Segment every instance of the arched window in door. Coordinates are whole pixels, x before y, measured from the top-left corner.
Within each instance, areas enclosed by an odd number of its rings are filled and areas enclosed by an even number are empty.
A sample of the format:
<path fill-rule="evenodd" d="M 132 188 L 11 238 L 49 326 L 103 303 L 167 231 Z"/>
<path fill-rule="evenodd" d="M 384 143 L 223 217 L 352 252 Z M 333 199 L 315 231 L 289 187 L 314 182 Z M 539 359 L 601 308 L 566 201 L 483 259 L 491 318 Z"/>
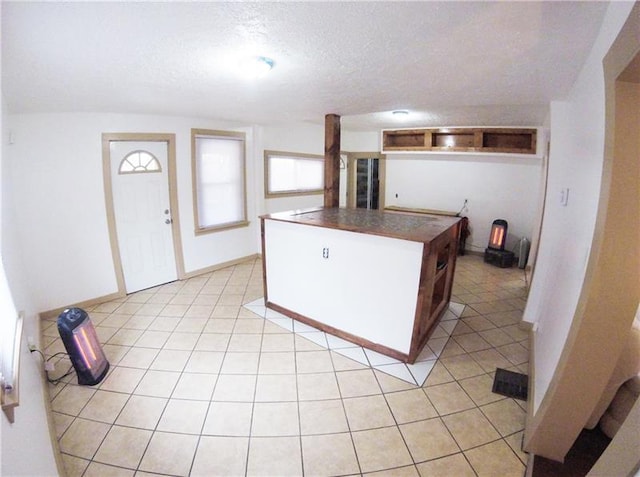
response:
<path fill-rule="evenodd" d="M 154 172 L 162 172 L 160 163 L 154 155 L 146 151 L 138 150 L 130 153 L 122 159 L 118 169 L 119 174 L 143 173 Z"/>

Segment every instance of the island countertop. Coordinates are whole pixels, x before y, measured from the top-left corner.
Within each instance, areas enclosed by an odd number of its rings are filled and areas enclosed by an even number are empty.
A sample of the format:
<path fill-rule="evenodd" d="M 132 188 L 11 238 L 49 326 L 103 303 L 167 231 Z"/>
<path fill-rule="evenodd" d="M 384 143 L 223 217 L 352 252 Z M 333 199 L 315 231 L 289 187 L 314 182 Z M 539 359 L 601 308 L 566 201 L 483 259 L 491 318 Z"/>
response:
<path fill-rule="evenodd" d="M 419 242 L 428 243 L 446 231 L 453 225 L 460 221 L 459 217 L 442 216 L 397 212 L 360 209 L 328 208 L 323 207 L 282 212 L 263 216 L 260 218 L 343 230 Z"/>

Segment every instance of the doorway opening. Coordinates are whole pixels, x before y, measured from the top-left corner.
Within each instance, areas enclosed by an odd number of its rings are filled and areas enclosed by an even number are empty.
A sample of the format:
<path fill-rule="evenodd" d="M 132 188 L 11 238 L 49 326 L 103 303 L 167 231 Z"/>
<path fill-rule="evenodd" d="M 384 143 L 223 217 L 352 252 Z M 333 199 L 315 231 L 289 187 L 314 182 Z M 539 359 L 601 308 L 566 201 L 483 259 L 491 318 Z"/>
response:
<path fill-rule="evenodd" d="M 348 208 L 361 208 L 375 210 L 380 210 L 384 209 L 385 181 L 385 159 L 383 155 L 376 153 L 348 153 Z"/>

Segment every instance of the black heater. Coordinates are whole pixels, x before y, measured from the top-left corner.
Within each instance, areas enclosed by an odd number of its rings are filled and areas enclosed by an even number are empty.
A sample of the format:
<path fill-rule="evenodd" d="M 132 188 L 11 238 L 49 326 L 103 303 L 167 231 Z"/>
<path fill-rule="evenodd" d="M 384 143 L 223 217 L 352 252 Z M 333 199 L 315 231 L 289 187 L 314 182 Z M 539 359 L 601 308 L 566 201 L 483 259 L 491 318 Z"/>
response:
<path fill-rule="evenodd" d="M 507 234 L 508 224 L 506 220 L 501 219 L 493 220 L 488 246 L 485 250 L 484 257 L 484 261 L 502 268 L 508 268 L 512 267 L 514 259 L 514 253 L 509 251 L 504 250 Z"/>
<path fill-rule="evenodd" d="M 78 385 L 94 385 L 99 383 L 105 376 L 109 368 L 109 363 L 106 358 L 88 314 L 80 308 L 70 308 L 63 311 L 57 319 L 57 324 L 60 335 L 78 378 Z"/>

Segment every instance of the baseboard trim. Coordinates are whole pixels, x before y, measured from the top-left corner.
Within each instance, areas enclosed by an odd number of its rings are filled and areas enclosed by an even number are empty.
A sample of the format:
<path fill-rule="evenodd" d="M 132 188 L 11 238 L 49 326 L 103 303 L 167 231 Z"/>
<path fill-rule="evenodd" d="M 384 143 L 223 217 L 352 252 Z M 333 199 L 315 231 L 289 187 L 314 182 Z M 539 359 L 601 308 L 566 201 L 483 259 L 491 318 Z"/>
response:
<path fill-rule="evenodd" d="M 521 320 L 518 325 L 519 329 L 523 331 L 531 333 L 533 330 L 534 323 L 527 321 Z"/>
<path fill-rule="evenodd" d="M 527 449 L 531 436 L 531 431 L 530 427 L 533 421 L 534 413 L 535 383 L 535 339 L 536 333 L 533 328 L 533 323 L 529 330 L 529 345 L 528 380 L 529 384 L 527 406 L 527 411 L 525 423 L 525 428 L 523 436 L 522 445 L 523 451 L 528 452 Z M 531 465 L 533 465 L 534 458 L 532 456 L 530 460 Z"/>
<path fill-rule="evenodd" d="M 254 260 L 262 256 L 258 253 L 225 262 L 211 266 L 185 273 L 183 279 L 187 279 L 195 277 L 206 273 L 210 273 L 218 270 L 243 263 L 249 261 Z"/>
<path fill-rule="evenodd" d="M 50 440 L 52 444 L 52 450 L 57 470 L 59 476 L 66 476 L 67 474 L 64 464 L 58 438 L 55 429 L 55 423 L 53 418 L 50 392 L 48 388 L 48 383 L 45 372 L 41 369 L 40 371 L 43 389 L 42 395 L 43 397 L 46 416 Z"/>
<path fill-rule="evenodd" d="M 79 302 L 62 307 L 51 310 L 46 311 L 39 313 L 40 320 L 53 318 L 57 317 L 60 313 L 66 309 L 71 307 L 86 308 L 100 304 L 109 301 L 120 298 L 126 297 L 126 293 L 116 292 L 111 294 L 96 298 Z"/>

